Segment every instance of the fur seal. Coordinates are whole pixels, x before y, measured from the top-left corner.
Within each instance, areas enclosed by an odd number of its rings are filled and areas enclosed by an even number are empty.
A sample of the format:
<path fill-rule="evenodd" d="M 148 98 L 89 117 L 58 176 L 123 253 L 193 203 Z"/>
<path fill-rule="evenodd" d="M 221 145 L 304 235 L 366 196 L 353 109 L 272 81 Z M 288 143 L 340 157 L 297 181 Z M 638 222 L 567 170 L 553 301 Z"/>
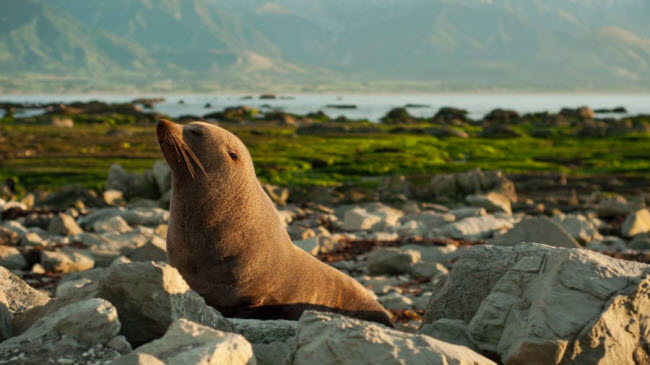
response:
<path fill-rule="evenodd" d="M 167 246 L 170 263 L 177 268 L 190 287 L 204 297 L 207 303 L 230 317 L 297 320 L 304 310 L 310 309 L 333 312 L 392 326 L 388 313 L 357 281 L 318 260 L 293 244 L 273 204 L 258 181 L 250 154 L 242 141 L 231 133 L 219 127 L 201 122 L 194 122 L 183 126 L 161 119 L 156 131 L 161 151 L 171 170 L 172 190 Z"/>

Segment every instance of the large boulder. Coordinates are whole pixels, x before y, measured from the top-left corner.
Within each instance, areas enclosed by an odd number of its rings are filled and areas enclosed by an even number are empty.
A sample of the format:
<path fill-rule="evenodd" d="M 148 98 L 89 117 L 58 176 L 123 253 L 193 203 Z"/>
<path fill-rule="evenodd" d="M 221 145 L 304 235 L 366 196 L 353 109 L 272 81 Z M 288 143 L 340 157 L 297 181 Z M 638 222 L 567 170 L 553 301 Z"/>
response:
<path fill-rule="evenodd" d="M 588 250 L 557 248 L 539 244 L 524 244 L 511 247 L 475 246 L 462 256 L 453 268 L 444 284 L 432 296 L 424 317 L 424 325 L 444 318 L 461 320 L 467 324 L 472 339 L 482 351 L 498 354 L 504 364 L 613 363 L 643 363 L 649 361 L 650 347 L 647 341 L 650 329 L 650 265 L 611 258 Z"/>
<path fill-rule="evenodd" d="M 163 337 L 146 344 L 136 349 L 134 352 L 151 355 L 169 365 L 202 364 L 207 365 L 230 364 L 255 364 L 255 359 L 251 345 L 244 337 L 238 334 L 219 331 L 182 318 L 171 324 Z"/>
<path fill-rule="evenodd" d="M 81 300 L 95 297 L 105 299 L 114 304 L 118 311 L 120 320 L 123 324 L 121 332 L 132 344 L 139 345 L 160 337 L 175 319 L 186 318 L 217 329 L 232 330 L 232 324 L 215 309 L 206 305 L 204 299 L 190 288 L 175 268 L 167 264 L 150 262 L 137 262 L 139 263 L 117 264 L 111 265 L 97 281 L 73 291 L 70 296 L 58 298 L 44 306 L 35 308 L 13 318 L 13 328 L 19 334 L 37 320 L 52 313 L 62 307 Z"/>
<path fill-rule="evenodd" d="M 546 217 L 527 217 L 520 222 L 504 235 L 498 236 L 487 241 L 491 244 L 499 246 L 510 246 L 525 242 L 534 242 L 546 244 L 552 246 L 570 248 L 576 248 L 580 247 L 578 243 L 572 236 L 556 223 Z"/>
<path fill-rule="evenodd" d="M 310 364 L 449 364 L 494 364 L 494 362 L 480 355 L 468 348 L 443 342 L 428 336 L 405 333 L 376 324 L 335 314 L 306 311 L 301 317 L 297 327 L 296 340 L 296 345 L 292 358 L 295 365 Z"/>

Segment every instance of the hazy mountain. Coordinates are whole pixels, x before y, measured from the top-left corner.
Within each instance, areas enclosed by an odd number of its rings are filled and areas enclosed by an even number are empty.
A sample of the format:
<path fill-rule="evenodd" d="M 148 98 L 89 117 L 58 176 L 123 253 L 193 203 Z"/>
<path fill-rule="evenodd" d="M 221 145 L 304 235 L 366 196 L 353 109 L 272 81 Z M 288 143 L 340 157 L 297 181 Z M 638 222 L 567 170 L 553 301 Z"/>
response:
<path fill-rule="evenodd" d="M 418 90 L 441 88 L 614 89 L 650 89 L 650 2 L 646 0 L 285 0 L 111 0 L 1 0 L 0 9 L 0 66 L 10 74 L 0 75 L 0 85 L 11 79 L 11 73 L 30 74 L 93 75 L 93 80 L 106 80 L 127 83 L 146 88 L 153 84 L 170 88 L 182 87 L 193 89 L 283 87 L 290 83 L 296 89 L 349 88 L 364 85 L 399 83 L 421 85 Z"/>
<path fill-rule="evenodd" d="M 132 69 L 140 69 L 149 65 L 150 61 L 145 53 L 136 44 L 129 42 L 110 33 L 88 27 L 61 10 L 30 0 L 3 0 L 0 18 L 0 67 L 6 72 L 28 71 L 42 73 L 75 71 L 80 72 L 97 73 L 125 68 Z"/>

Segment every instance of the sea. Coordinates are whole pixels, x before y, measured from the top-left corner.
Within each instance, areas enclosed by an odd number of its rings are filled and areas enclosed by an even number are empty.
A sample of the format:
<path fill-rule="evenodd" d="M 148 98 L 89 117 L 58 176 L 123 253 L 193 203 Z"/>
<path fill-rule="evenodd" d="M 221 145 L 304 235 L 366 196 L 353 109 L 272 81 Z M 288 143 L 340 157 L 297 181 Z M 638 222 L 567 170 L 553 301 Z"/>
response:
<path fill-rule="evenodd" d="M 572 108 L 587 106 L 596 109 L 610 109 L 623 106 L 627 112 L 616 114 L 598 114 L 603 117 L 622 117 L 641 114 L 650 114 L 650 94 L 622 94 L 576 93 L 558 94 L 515 93 L 509 94 L 498 93 L 440 94 L 278 94 L 271 98 L 256 94 L 92 94 L 0 94 L 0 102 L 61 103 L 96 100 L 112 103 L 129 102 L 137 98 L 164 98 L 164 101 L 155 104 L 153 110 L 174 118 L 184 115 L 192 115 L 201 116 L 230 107 L 245 105 L 265 111 L 278 110 L 300 115 L 321 111 L 333 118 L 343 116 L 349 119 L 365 119 L 375 122 L 379 121 L 387 112 L 396 107 L 407 107 L 410 114 L 419 117 L 431 117 L 442 107 L 453 107 L 467 110 L 471 119 L 480 119 L 495 108 L 511 109 L 523 114 L 543 111 L 556 112 L 566 107 Z M 16 116 L 32 116 L 40 114 L 45 110 L 36 108 L 16 111 Z M 0 109 L 0 116 L 5 112 Z"/>

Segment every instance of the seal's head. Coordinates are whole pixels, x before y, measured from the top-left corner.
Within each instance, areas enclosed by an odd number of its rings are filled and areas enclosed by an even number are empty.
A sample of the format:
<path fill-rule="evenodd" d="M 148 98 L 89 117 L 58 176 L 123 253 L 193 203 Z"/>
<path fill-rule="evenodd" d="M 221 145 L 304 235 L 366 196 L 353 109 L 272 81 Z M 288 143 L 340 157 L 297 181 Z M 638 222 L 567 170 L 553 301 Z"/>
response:
<path fill-rule="evenodd" d="M 173 179 L 181 181 L 185 184 L 200 183 L 206 180 L 211 182 L 241 180 L 240 175 L 254 173 L 253 163 L 249 153 L 242 141 L 236 136 L 224 129 L 204 122 L 193 122 L 184 126 L 162 119 L 157 125 L 157 136 L 163 156 L 171 168 Z"/>

